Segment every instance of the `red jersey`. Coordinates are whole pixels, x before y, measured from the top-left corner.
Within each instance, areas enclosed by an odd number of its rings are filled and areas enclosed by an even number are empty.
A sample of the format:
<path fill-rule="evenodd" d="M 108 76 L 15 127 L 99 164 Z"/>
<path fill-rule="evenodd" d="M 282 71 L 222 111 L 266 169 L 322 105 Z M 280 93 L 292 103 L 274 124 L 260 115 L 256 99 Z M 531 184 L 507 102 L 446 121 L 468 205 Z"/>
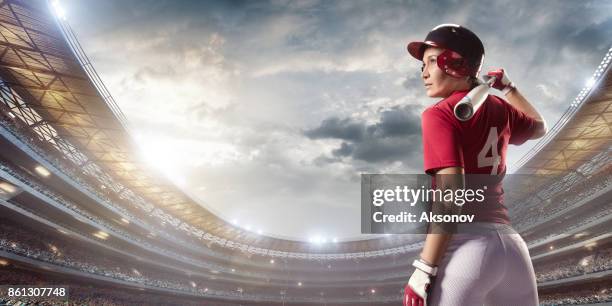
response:
<path fill-rule="evenodd" d="M 463 167 L 466 174 L 491 174 L 498 175 L 498 181 L 485 192 L 485 202 L 463 205 L 462 214 L 474 214 L 474 222 L 492 222 L 509 224 L 508 212 L 503 202 L 503 195 L 502 180 L 506 170 L 506 153 L 508 144 L 519 145 L 530 139 L 535 130 L 536 121 L 524 113 L 516 109 L 500 97 L 488 95 L 487 99 L 470 120 L 463 122 L 454 117 L 454 107 L 469 91 L 456 91 L 448 97 L 429 107 L 422 113 L 422 129 L 425 172 L 432 175 L 439 169 L 450 167 Z M 466 179 L 466 188 L 470 185 Z"/>

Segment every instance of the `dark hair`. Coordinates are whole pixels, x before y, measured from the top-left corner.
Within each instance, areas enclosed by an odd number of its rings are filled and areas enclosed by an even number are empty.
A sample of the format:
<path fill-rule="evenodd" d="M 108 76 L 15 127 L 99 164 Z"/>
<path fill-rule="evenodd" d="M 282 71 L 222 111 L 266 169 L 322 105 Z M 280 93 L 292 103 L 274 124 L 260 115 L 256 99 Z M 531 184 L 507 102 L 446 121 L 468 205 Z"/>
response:
<path fill-rule="evenodd" d="M 471 76 L 470 76 L 468 80 L 468 82 L 470 86 L 470 90 L 474 88 L 480 84 L 480 83 L 477 77 Z"/>

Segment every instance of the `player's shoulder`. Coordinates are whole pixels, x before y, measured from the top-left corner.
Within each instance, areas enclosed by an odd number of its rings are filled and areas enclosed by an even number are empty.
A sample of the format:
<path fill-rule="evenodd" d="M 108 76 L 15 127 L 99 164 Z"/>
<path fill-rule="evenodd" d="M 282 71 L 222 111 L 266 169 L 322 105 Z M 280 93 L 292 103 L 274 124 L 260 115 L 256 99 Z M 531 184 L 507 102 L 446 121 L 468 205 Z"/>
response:
<path fill-rule="evenodd" d="M 504 99 L 496 95 L 489 94 L 487 98 L 489 100 L 486 102 L 492 102 L 502 107 L 507 107 L 509 106 L 508 102 Z"/>
<path fill-rule="evenodd" d="M 450 118 L 454 117 L 454 108 L 457 103 L 469 92 L 467 91 L 455 91 L 449 96 L 426 108 L 423 113 L 423 117 L 429 117 L 434 116 L 439 117 Z"/>
<path fill-rule="evenodd" d="M 497 110 L 499 112 L 508 113 L 511 111 L 512 107 L 506 100 L 501 97 L 494 95 L 489 94 L 487 98 L 487 105 L 489 108 L 493 108 Z"/>
<path fill-rule="evenodd" d="M 454 112 L 454 106 L 469 92 L 467 91 L 457 91 L 447 97 L 428 107 L 423 111 L 422 118 L 424 120 L 435 120 L 437 121 L 442 120 L 450 122 L 454 125 L 462 125 L 455 119 Z M 491 112 L 495 116 L 501 116 L 505 113 L 507 114 L 512 106 L 502 98 L 495 95 L 488 94 L 487 99 L 486 106 L 480 109 L 488 109 L 487 112 Z"/>

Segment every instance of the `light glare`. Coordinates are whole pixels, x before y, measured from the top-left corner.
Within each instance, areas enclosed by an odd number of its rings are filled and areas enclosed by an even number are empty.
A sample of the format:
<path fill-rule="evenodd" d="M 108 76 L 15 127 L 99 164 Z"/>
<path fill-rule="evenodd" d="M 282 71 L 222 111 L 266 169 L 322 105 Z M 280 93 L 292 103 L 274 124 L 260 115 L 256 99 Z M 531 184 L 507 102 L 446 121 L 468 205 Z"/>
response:
<path fill-rule="evenodd" d="M 66 20 L 66 12 L 62 6 L 60 5 L 59 1 L 56 0 L 52 2 L 52 4 L 53 10 L 56 16 L 62 20 Z"/>
<path fill-rule="evenodd" d="M 50 176 L 50 172 L 47 169 L 40 165 L 39 165 L 35 167 L 35 171 L 40 175 L 44 177 L 46 177 Z"/>
<path fill-rule="evenodd" d="M 588 79 L 586 83 L 586 85 L 589 89 L 590 88 L 595 84 L 595 79 L 591 77 L 591 78 Z"/>

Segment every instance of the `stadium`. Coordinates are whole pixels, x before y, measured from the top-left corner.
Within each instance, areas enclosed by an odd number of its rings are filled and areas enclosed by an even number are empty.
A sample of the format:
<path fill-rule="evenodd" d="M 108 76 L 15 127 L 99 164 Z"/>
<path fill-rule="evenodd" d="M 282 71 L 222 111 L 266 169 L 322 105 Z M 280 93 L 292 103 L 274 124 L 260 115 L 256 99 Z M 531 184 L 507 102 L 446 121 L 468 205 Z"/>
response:
<path fill-rule="evenodd" d="M 412 263 L 423 245 L 422 239 L 408 235 L 394 235 L 363 240 L 337 241 L 319 247 L 310 242 L 277 238 L 248 231 L 220 218 L 137 158 L 125 118 L 79 44 L 69 25 L 54 15 L 44 1 L 8 0 L 0 6 L 0 285 L 66 286 L 69 290 L 70 305 L 399 305 Z M 529 178 L 506 181 L 506 201 L 513 224 L 527 242 L 536 272 L 540 305 L 603 305 L 612 302 L 612 203 L 612 98 L 611 47 L 593 74 L 593 82 L 585 86 L 550 132 L 520 160 L 517 173 Z M 64 305 L 66 298 L 0 297 L 0 305 Z"/>

